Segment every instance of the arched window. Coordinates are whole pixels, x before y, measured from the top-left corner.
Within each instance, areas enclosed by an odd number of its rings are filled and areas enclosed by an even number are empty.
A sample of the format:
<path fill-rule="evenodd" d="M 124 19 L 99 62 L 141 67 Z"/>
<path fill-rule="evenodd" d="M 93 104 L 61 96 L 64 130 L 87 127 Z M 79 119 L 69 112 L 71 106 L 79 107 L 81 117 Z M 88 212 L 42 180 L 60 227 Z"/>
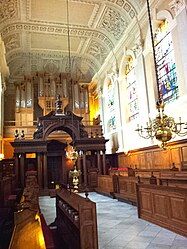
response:
<path fill-rule="evenodd" d="M 115 105 L 115 94 L 114 83 L 113 79 L 109 78 L 107 84 L 107 104 L 109 116 L 108 123 L 108 127 L 110 131 L 115 130 L 116 128 Z"/>
<path fill-rule="evenodd" d="M 155 34 L 155 43 L 156 65 L 158 74 L 158 78 L 159 90 L 162 95 L 164 102 L 167 103 L 172 101 L 178 98 L 179 93 L 178 88 L 176 70 L 176 66 L 175 62 L 173 46 L 171 33 L 169 32 L 168 31 L 168 23 L 167 21 L 163 21 L 159 26 Z"/>
<path fill-rule="evenodd" d="M 139 112 L 138 99 L 136 84 L 136 80 L 134 66 L 134 61 L 132 57 L 133 56 L 129 56 L 127 60 L 126 67 L 125 65 L 125 70 L 127 86 L 128 109 L 128 113 L 129 121 L 131 121 L 138 117 Z"/>

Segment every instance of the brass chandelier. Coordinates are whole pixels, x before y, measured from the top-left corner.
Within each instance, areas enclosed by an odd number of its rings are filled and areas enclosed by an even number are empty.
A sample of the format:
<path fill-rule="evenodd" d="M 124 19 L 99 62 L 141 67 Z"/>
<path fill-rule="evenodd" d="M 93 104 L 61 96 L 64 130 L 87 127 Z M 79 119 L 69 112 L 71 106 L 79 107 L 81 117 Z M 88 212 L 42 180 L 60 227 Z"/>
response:
<path fill-rule="evenodd" d="M 66 158 L 70 160 L 72 160 L 71 161 L 73 165 L 73 169 L 69 171 L 69 178 L 72 178 L 73 190 L 73 192 L 77 193 L 78 192 L 79 184 L 79 178 L 81 174 L 81 170 L 77 170 L 76 163 L 77 160 L 79 155 L 75 148 L 74 143 L 74 138 L 75 140 L 74 133 L 72 135 L 72 142 L 70 145 L 68 142 L 66 149 Z M 72 101 L 72 90 L 73 92 L 72 84 L 73 86 L 72 77 L 72 72 L 71 53 L 70 35 L 69 18 L 69 2 L 70 1 L 66 0 L 67 14 L 67 36 L 68 54 L 68 71 L 69 77 L 70 91 L 70 95 L 69 97 L 71 112 L 73 108 Z M 72 126 L 74 122 L 73 121 L 73 112 L 72 115 Z"/>
<path fill-rule="evenodd" d="M 70 1 L 66 0 L 67 24 L 67 37 L 68 55 L 68 70 L 69 80 L 70 88 L 70 92 L 69 101 L 72 97 L 72 73 L 71 56 L 71 48 L 70 35 L 69 12 L 69 2 Z M 76 150 L 75 152 L 74 143 L 74 134 L 72 134 L 72 145 L 68 144 L 66 148 L 66 157 L 71 160 L 72 160 L 74 166 L 76 161 L 78 157 L 78 154 Z M 72 110 L 72 105 L 70 104 L 71 112 Z M 72 126 L 73 124 L 73 114 L 72 116 Z"/>
<path fill-rule="evenodd" d="M 136 130 L 141 137 L 146 139 L 153 138 L 155 137 L 157 140 L 161 142 L 160 148 L 166 149 L 167 142 L 171 140 L 176 135 L 183 136 L 187 135 L 187 123 L 181 122 L 181 118 L 179 118 L 179 122 L 175 122 L 174 118 L 169 116 L 164 113 L 164 103 L 162 99 L 159 99 L 156 104 L 156 107 L 158 111 L 158 115 L 153 120 L 149 119 L 149 123 L 148 121 L 146 127 L 140 126 L 138 125 L 137 129 Z"/>
<path fill-rule="evenodd" d="M 153 33 L 151 20 L 150 9 L 149 0 L 147 0 L 147 7 L 149 23 L 151 36 L 152 45 L 154 62 L 155 69 L 156 79 L 158 94 L 158 100 L 156 103 L 156 107 L 158 112 L 157 116 L 153 119 L 148 121 L 145 127 L 138 125 L 136 130 L 141 137 L 146 139 L 155 138 L 161 143 L 160 146 L 161 148 L 166 149 L 167 142 L 171 140 L 171 139 L 175 137 L 175 135 L 183 136 L 187 135 L 187 122 L 182 122 L 180 117 L 179 122 L 175 122 L 174 118 L 169 116 L 164 113 L 164 107 L 165 105 L 160 92 L 159 89 L 158 73 L 156 63 L 156 57 L 154 43 Z"/>

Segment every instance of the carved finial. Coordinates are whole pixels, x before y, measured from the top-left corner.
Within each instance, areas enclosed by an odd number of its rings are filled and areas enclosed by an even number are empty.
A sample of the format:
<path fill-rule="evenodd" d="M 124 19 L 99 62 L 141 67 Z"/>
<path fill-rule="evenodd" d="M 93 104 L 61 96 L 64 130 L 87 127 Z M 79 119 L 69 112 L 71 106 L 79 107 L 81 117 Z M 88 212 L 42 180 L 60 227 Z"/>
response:
<path fill-rule="evenodd" d="M 24 130 L 22 130 L 21 133 L 21 138 L 24 139 L 25 137 Z"/>
<path fill-rule="evenodd" d="M 15 135 L 15 139 L 18 139 L 19 135 L 18 130 L 15 130 L 14 137 Z"/>
<path fill-rule="evenodd" d="M 85 196 L 87 200 L 89 199 L 88 196 L 89 194 L 87 186 L 85 188 Z"/>

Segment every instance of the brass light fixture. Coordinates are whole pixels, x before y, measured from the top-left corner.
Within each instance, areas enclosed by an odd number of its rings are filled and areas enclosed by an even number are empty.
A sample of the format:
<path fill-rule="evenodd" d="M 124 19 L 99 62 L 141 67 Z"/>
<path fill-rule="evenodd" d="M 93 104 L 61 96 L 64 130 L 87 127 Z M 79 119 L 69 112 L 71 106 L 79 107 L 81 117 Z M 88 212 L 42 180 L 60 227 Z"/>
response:
<path fill-rule="evenodd" d="M 81 171 L 79 170 L 77 170 L 76 163 L 76 161 L 78 157 L 78 153 L 74 148 L 74 147 L 69 144 L 68 145 L 66 148 L 66 157 L 72 161 L 73 165 L 73 169 L 69 171 L 69 176 L 70 180 L 72 177 L 73 191 L 73 192 L 77 193 L 78 192 L 79 178 L 80 174 L 81 176 Z"/>
<path fill-rule="evenodd" d="M 74 134 L 72 134 L 72 146 L 69 144 L 67 145 L 66 150 L 66 157 L 72 161 L 73 165 L 73 170 L 70 170 L 69 174 L 69 178 L 72 178 L 73 188 L 73 192 L 78 192 L 79 178 L 80 174 L 81 176 L 81 171 L 76 169 L 76 161 L 78 157 L 78 153 L 75 149 L 74 144 Z M 67 34 L 68 52 L 68 71 L 69 75 L 70 93 L 69 99 L 70 105 L 71 108 L 72 106 L 72 89 L 73 91 L 72 84 L 73 84 L 72 79 L 72 75 L 71 68 L 72 70 L 71 59 L 71 50 L 70 37 L 69 18 L 69 4 L 68 0 L 66 0 L 67 12 Z M 72 126 L 73 124 L 73 113 L 72 115 Z"/>
<path fill-rule="evenodd" d="M 149 0 L 147 0 L 147 7 L 149 24 L 150 28 L 152 47 L 153 51 L 153 55 L 155 70 L 157 87 L 158 95 L 158 100 L 156 104 L 156 109 L 157 107 L 158 114 L 153 120 L 149 119 L 149 123 L 148 121 L 145 127 L 138 125 L 137 129 L 136 130 L 141 137 L 147 139 L 151 138 L 155 138 L 161 143 L 160 147 L 164 149 L 166 149 L 167 142 L 171 140 L 175 135 L 183 136 L 187 135 L 187 122 L 183 123 L 179 117 L 179 122 L 175 122 L 174 118 L 169 116 L 164 113 L 164 107 L 165 105 L 161 94 L 159 90 L 159 86 L 158 73 L 156 63 L 156 56 L 155 51 L 153 34 L 150 10 Z"/>

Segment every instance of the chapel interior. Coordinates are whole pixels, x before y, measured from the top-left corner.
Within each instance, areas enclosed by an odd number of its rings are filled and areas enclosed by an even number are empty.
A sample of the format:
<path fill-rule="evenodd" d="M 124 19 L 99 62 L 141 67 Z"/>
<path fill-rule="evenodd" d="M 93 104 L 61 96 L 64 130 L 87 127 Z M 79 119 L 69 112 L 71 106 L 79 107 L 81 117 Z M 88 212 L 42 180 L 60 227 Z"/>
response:
<path fill-rule="evenodd" d="M 130 249 L 187 249 L 187 84 L 187 0 L 0 0 L 0 249 Z"/>

